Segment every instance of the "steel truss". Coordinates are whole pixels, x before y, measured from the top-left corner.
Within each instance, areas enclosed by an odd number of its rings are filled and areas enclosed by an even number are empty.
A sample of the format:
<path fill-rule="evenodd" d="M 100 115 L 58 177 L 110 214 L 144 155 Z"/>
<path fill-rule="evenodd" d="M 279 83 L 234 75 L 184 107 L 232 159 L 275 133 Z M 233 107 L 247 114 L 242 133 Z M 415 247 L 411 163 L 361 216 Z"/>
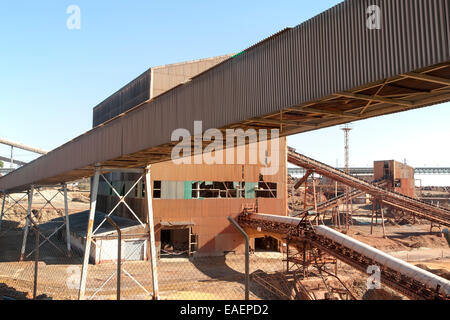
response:
<path fill-rule="evenodd" d="M 152 202 L 152 190 L 150 174 L 150 165 L 144 169 L 122 169 L 102 167 L 96 167 L 91 190 L 91 202 L 84 254 L 79 291 L 79 300 L 93 299 L 106 285 L 116 274 L 119 278 L 120 270 L 134 282 L 147 294 L 155 300 L 159 300 L 155 239 L 153 215 Z M 110 256 L 112 261 L 116 259 L 118 267 L 103 283 L 100 287 L 96 289 L 92 296 L 86 298 L 86 287 L 90 254 L 91 244 L 93 244 L 97 247 L 101 247 L 95 240 L 101 238 L 96 236 L 96 233 L 103 224 L 109 220 L 111 216 L 121 203 L 127 208 L 143 228 L 148 227 L 148 234 L 144 234 L 149 238 L 150 246 L 150 257 L 152 273 L 152 277 L 153 293 L 151 293 L 135 278 L 123 267 L 127 263 L 127 256 L 123 262 L 121 258 Z M 96 204 L 98 193 L 100 176 L 106 182 L 116 196 L 119 197 L 119 201 L 94 230 L 94 224 L 96 209 Z M 143 223 L 125 200 L 132 190 L 145 178 L 145 194 L 147 201 L 147 219 Z M 135 182 L 131 188 L 122 196 L 120 194 L 104 176 L 104 172 L 124 172 L 140 174 L 139 178 Z M 146 242 L 136 248 L 128 255 L 130 256 Z"/>
<path fill-rule="evenodd" d="M 2 223 L 4 216 L 8 211 L 12 210 L 15 206 L 21 207 L 26 213 L 27 209 L 20 203 L 26 197 L 28 197 L 28 192 L 16 193 L 17 194 L 22 194 L 22 198 L 21 196 L 18 200 L 15 199 L 9 194 L 5 191 L 3 191 L 2 194 L 2 201 L 0 217 L 0 236 L 2 233 Z M 14 204 L 8 205 L 11 200 Z"/>
<path fill-rule="evenodd" d="M 38 233 L 45 240 L 39 244 L 39 248 L 47 242 L 60 252 L 64 254 L 64 252 L 50 239 L 54 236 L 64 227 L 66 227 L 66 234 L 67 256 L 70 257 L 71 255 L 70 231 L 69 212 L 68 203 L 67 184 L 65 183 L 57 187 L 56 191 L 52 197 L 48 198 L 41 192 L 42 188 L 48 188 L 53 186 L 34 186 L 32 185 L 28 191 L 28 204 L 27 213 L 23 235 L 22 247 L 21 248 L 20 261 L 22 261 L 26 258 L 30 257 L 36 250 L 35 248 L 26 255 L 26 248 L 29 230 L 30 229 L 29 216 L 39 219 L 42 210 L 49 206 L 51 206 L 56 212 L 60 211 L 53 205 L 52 201 L 60 194 L 64 197 L 64 220 L 48 237 L 41 232 Z M 33 205 L 33 197 L 36 191 L 45 201 L 45 204 L 38 210 L 32 209 Z"/>

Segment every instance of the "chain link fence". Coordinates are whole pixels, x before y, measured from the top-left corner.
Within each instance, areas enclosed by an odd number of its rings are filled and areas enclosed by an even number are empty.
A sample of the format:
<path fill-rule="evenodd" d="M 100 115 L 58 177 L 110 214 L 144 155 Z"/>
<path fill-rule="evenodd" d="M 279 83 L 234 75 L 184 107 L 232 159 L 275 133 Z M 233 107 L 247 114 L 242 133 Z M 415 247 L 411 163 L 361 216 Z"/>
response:
<path fill-rule="evenodd" d="M 41 209 L 46 203 L 45 196 L 40 204 L 35 193 L 36 208 L 31 214 L 36 226 L 31 221 L 22 261 L 21 256 L 27 213 L 27 195 L 14 195 L 3 218 L 0 234 L 0 299 L 34 299 L 71 300 L 78 299 L 83 260 L 84 239 L 72 240 L 70 250 L 67 244 L 64 210 L 57 207 Z M 312 251 L 305 257 L 293 247 L 286 247 L 272 238 L 270 242 L 279 245 L 256 250 L 252 249 L 249 256 L 249 300 L 292 299 L 351 299 L 364 295 L 365 278 L 346 277 L 344 265 L 339 266 L 340 275 L 335 277 L 336 261 L 323 256 L 318 252 Z M 153 282 L 148 239 L 135 240 L 127 234 L 114 233 L 114 224 L 119 221 L 106 218 L 103 228 L 109 224 L 109 229 L 93 239 L 91 247 L 91 257 L 87 272 L 85 298 L 91 300 L 153 300 Z M 218 256 L 203 256 L 162 252 L 157 262 L 158 298 L 165 300 L 245 300 L 245 254 L 228 252 Z M 76 213 L 70 215 L 71 237 L 76 236 L 77 228 Z M 119 248 L 121 265 L 117 266 Z M 307 270 L 301 266 L 307 261 Z M 39 244 L 35 242 L 39 231 Z M 82 223 L 80 229 L 85 230 L 86 226 Z M 119 246 L 118 234 L 122 237 Z M 106 217 L 99 216 L 100 221 Z"/>
<path fill-rule="evenodd" d="M 158 259 L 157 268 L 159 291 L 159 298 L 163 300 L 245 300 L 245 255 L 229 253 L 219 257 L 200 257 L 192 258 L 175 256 Z M 35 278 L 35 270 L 34 253 L 21 262 L 15 259 L 0 262 L 0 270 L 1 296 L 16 299 L 32 299 L 35 280 L 37 288 L 36 299 L 69 300 L 78 299 L 78 294 L 82 265 L 82 255 L 73 249 L 71 256 L 67 256 L 66 245 L 63 237 L 56 237 L 51 243 L 47 242 L 40 246 L 37 278 Z M 328 299 L 333 298 L 348 299 L 352 298 L 341 284 L 340 279 L 329 275 L 335 271 L 332 263 L 325 267 L 327 275 L 312 266 L 305 275 L 302 269 L 293 267 L 287 273 L 286 253 L 264 251 L 250 253 L 250 269 L 249 296 L 250 300 Z M 86 290 L 86 300 L 116 300 L 120 294 L 120 300 L 149 300 L 153 298 L 151 263 L 147 261 L 122 261 L 120 273 L 120 290 L 118 291 L 117 273 L 117 260 L 98 264 L 89 264 L 88 268 Z M 35 246 L 35 232 L 30 232 L 26 251 L 31 253 Z M 17 232 L 16 240 L 20 239 L 21 232 Z M 111 250 L 112 260 L 117 252 Z M 41 230 L 47 236 L 50 230 Z M 19 249 L 16 244 L 16 258 Z"/>

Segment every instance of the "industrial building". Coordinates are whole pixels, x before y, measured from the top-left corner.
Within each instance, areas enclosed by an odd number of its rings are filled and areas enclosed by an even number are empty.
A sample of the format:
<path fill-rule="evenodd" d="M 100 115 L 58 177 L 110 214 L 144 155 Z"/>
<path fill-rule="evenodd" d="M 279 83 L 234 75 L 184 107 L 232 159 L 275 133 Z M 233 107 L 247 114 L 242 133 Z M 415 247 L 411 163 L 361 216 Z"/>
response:
<path fill-rule="evenodd" d="M 414 175 L 415 173 L 414 168 L 403 163 L 392 160 L 388 161 L 374 161 L 374 179 L 375 181 L 384 179 L 388 181 L 386 188 L 391 191 L 397 192 L 410 197 L 415 197 L 415 179 Z"/>
<path fill-rule="evenodd" d="M 28 193 L 28 219 L 24 231 L 21 259 L 25 254 L 28 231 L 35 225 L 31 216 L 35 188 L 57 185 L 63 186 L 65 202 L 65 219 L 60 228 L 66 227 L 67 235 L 75 235 L 76 241 L 69 238 L 67 251 L 70 255 L 70 243 L 84 251 L 78 299 L 85 299 L 90 260 L 104 261 L 100 251 L 89 251 L 113 229 L 102 230 L 96 219 L 102 220 L 112 213 L 124 220 L 115 222 L 120 227 L 144 234 L 143 241 L 135 246 L 142 247 L 143 253 L 132 259 L 150 261 L 146 278 L 154 299 L 160 298 L 156 257 L 174 249 L 193 255 L 222 255 L 230 251 L 243 252 L 243 237 L 233 230 L 233 226 L 254 238 L 275 237 L 274 250 L 281 242 L 296 249 L 298 257 L 286 256 L 287 272 L 292 265 L 304 272 L 313 263 L 321 275 L 328 256 L 364 273 L 375 262 L 380 263 L 381 283 L 413 299 L 450 299 L 449 281 L 401 261 L 325 226 L 317 202 L 315 212 L 299 212 L 296 217 L 287 217 L 287 161 L 307 170 L 297 185 L 305 183 L 311 174 L 325 176 L 354 190 L 345 193 L 347 205 L 353 195 L 369 194 L 373 203 L 379 203 L 384 233 L 383 205 L 396 208 L 440 226 L 450 226 L 450 210 L 429 204 L 409 196 L 415 171 L 391 160 L 376 163 L 373 177 L 392 182 L 386 190 L 378 181 L 368 182 L 286 148 L 285 137 L 296 134 L 369 118 L 416 109 L 450 101 L 450 73 L 449 18 L 438 12 L 449 12 L 449 2 L 444 0 L 422 2 L 378 0 L 384 12 L 378 29 L 368 28 L 365 12 L 372 3 L 367 0 L 348 0 L 297 26 L 284 30 L 235 55 L 152 68 L 94 108 L 93 129 L 1 178 L 0 185 L 4 203 L 7 195 L 17 192 Z M 265 176 L 260 173 L 265 164 L 215 165 L 176 165 L 169 162 L 175 144 L 171 137 L 175 129 L 185 128 L 191 133 L 197 119 L 203 121 L 203 132 L 209 129 L 278 129 L 281 137 L 277 149 L 281 159 L 278 173 Z M 80 224 L 86 232 L 72 233 L 67 205 L 67 182 L 92 176 L 90 210 Z M 337 228 L 350 228 L 351 211 L 347 210 L 344 223 L 336 223 Z M 262 139 L 245 146 L 246 153 L 261 148 Z M 331 199 L 331 206 L 339 205 L 339 199 Z M 128 225 L 130 219 L 136 219 L 140 224 Z M 372 210 L 372 226 L 376 213 Z M 131 241 L 141 241 L 131 235 Z M 250 244 L 256 248 L 258 240 Z M 151 285 L 148 276 L 151 268 Z"/>
<path fill-rule="evenodd" d="M 263 211 L 286 216 L 286 139 L 281 137 L 278 152 L 282 163 L 276 175 L 260 176 L 261 164 L 249 164 L 249 149 L 258 153 L 258 143 L 244 146 L 246 154 L 246 164 L 218 164 L 208 165 L 191 163 L 178 165 L 170 161 L 154 164 L 152 168 L 153 207 L 154 213 L 156 245 L 158 251 L 163 257 L 171 252 L 184 253 L 189 256 L 222 255 L 227 252 L 244 252 L 242 238 L 235 229 L 230 226 L 226 217 L 239 214 L 244 206 L 256 206 Z M 93 111 L 93 126 L 97 126 L 138 105 L 142 102 L 182 83 L 228 58 L 229 55 L 156 67 L 153 67 L 96 106 Z M 97 205 L 97 211 L 106 213 L 113 209 L 120 199 L 105 181 L 100 181 Z M 140 219 L 144 219 L 147 206 L 144 193 L 144 182 L 140 182 L 127 198 L 127 203 Z M 113 187 L 123 196 L 133 185 L 137 178 L 137 174 L 117 172 L 105 175 Z M 278 242 L 252 239 L 251 246 L 256 250 L 269 247 L 274 250 L 278 250 Z M 125 205 L 119 205 L 114 214 L 132 220 L 132 214 Z"/>

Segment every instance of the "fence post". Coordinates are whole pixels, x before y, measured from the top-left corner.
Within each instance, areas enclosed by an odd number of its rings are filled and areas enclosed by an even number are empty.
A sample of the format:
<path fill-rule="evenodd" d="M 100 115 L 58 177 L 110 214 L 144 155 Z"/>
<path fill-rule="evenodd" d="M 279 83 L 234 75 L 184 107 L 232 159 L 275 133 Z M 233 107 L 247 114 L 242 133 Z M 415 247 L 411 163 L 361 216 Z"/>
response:
<path fill-rule="evenodd" d="M 151 164 L 145 170 L 145 188 L 146 186 L 145 194 L 147 202 L 147 213 L 148 221 L 147 219 L 149 230 L 150 249 L 151 258 L 150 256 L 152 270 L 153 290 L 153 300 L 159 300 L 159 289 L 157 269 L 155 236 L 154 225 L 153 211 L 152 200 L 151 171 Z"/>
<path fill-rule="evenodd" d="M 27 240 L 30 225 L 29 220 L 30 219 L 25 219 L 25 225 L 24 229 L 22 245 L 20 257 L 20 261 L 23 261 L 25 253 Z M 32 207 L 34 190 L 33 184 L 28 192 L 28 201 L 27 216 L 31 216 Z"/>
<path fill-rule="evenodd" d="M 242 234 L 245 240 L 245 300 L 249 300 L 249 239 L 247 234 L 237 222 L 229 216 L 228 219 L 233 226 Z"/>
<path fill-rule="evenodd" d="M 29 227 L 34 227 L 36 239 L 35 260 L 35 269 L 34 280 L 33 295 L 33 299 L 35 300 L 37 296 L 37 292 L 38 272 L 39 252 L 39 242 L 40 232 L 38 223 L 31 217 L 31 213 L 27 215 L 27 220 L 29 223 Z"/>

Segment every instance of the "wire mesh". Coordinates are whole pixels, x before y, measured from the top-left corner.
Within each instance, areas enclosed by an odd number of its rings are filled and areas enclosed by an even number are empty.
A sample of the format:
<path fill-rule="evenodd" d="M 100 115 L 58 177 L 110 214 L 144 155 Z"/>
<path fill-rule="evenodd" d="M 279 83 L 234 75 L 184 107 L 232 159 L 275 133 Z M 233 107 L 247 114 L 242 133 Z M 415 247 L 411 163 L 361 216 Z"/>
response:
<path fill-rule="evenodd" d="M 80 284 L 85 239 L 71 232 L 71 250 L 69 255 L 68 250 L 65 223 L 65 213 L 61 206 L 61 199 L 55 199 L 60 205 L 48 205 L 42 210 L 38 210 L 51 196 L 39 197 L 40 192 L 35 192 L 33 202 L 35 210 L 33 213 L 39 225 L 40 239 L 37 279 L 35 275 L 35 231 L 30 227 L 27 239 L 23 261 L 19 261 L 24 232 L 27 203 L 27 197 L 23 198 L 14 208 L 5 214 L 0 235 L 0 297 L 19 299 L 32 299 L 35 280 L 37 285 L 37 299 L 70 300 L 78 299 Z M 316 251 L 310 251 L 309 256 L 310 265 L 306 274 L 298 262 L 302 260 L 301 252 L 296 252 L 296 248 L 289 247 L 289 255 L 285 246 L 273 239 L 257 243 L 253 241 L 250 257 L 250 266 L 249 299 L 256 300 L 348 298 L 339 279 L 333 276 L 333 264 L 325 260 Z M 161 243 L 158 252 L 157 270 L 159 289 L 159 298 L 165 300 L 243 300 L 245 296 L 245 256 L 241 251 L 196 253 L 191 255 L 185 250 L 175 250 Z M 91 247 L 91 258 L 88 266 L 85 297 L 91 300 L 144 300 L 153 299 L 153 288 L 152 269 L 149 252 L 150 248 L 148 236 L 135 239 L 125 234 L 120 243 L 121 253 L 120 272 L 117 267 L 117 261 L 119 244 L 117 234 L 111 233 L 105 238 L 104 233 L 95 234 Z M 313 266 L 314 254 L 319 255 L 315 264 L 318 268 Z M 118 280 L 118 272 L 120 276 L 120 291 Z M 85 210 L 90 204 L 85 201 Z M 288 256 L 291 260 L 288 268 Z"/>

